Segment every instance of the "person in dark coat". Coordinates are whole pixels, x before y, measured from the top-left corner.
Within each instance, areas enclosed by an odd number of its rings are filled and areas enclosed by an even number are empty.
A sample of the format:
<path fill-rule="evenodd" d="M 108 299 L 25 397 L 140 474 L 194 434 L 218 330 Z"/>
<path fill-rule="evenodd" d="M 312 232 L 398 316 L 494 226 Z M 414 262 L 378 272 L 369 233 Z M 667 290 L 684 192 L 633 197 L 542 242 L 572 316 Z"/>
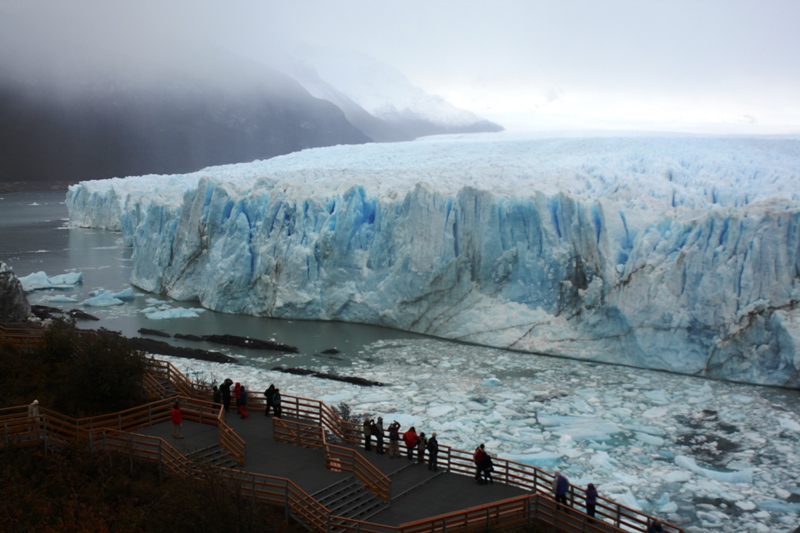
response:
<path fill-rule="evenodd" d="M 438 469 L 438 454 L 439 450 L 438 443 L 436 436 L 436 432 L 433 432 L 431 436 L 427 442 L 427 448 L 429 456 L 428 469 L 435 471 Z"/>
<path fill-rule="evenodd" d="M 650 523 L 646 531 L 646 533 L 663 533 L 664 529 L 663 529 L 661 520 L 657 519 L 656 519 L 651 523 Z"/>
<path fill-rule="evenodd" d="M 425 460 L 424 457 L 427 444 L 427 439 L 424 432 L 420 432 L 418 437 L 417 444 L 418 464 L 424 464 Z"/>
<path fill-rule="evenodd" d="M 401 426 L 398 421 L 393 421 L 390 425 L 388 429 L 389 433 L 389 458 L 392 459 L 399 456 L 399 445 L 400 437 L 399 430 Z"/>
<path fill-rule="evenodd" d="M 270 409 L 275 410 L 274 405 L 274 396 L 275 388 L 274 384 L 270 384 L 268 388 L 264 391 L 264 395 L 266 399 L 265 416 L 269 416 L 270 412 Z"/>
<path fill-rule="evenodd" d="M 568 479 L 560 473 L 560 470 L 556 470 L 554 474 L 553 486 L 556 502 L 560 503 L 566 506 L 567 504 L 567 494 L 570 485 Z"/>
<path fill-rule="evenodd" d="M 230 387 L 233 382 L 228 378 L 221 384 L 220 389 L 221 394 L 226 413 L 229 411 L 231 399 L 231 391 Z"/>
<path fill-rule="evenodd" d="M 273 394 L 273 406 L 275 413 L 275 417 L 281 418 L 281 396 L 280 391 L 277 387 Z"/>
<path fill-rule="evenodd" d="M 215 407 L 220 408 L 219 407 L 222 403 L 222 399 L 221 392 L 218 386 L 214 385 L 212 389 L 213 396 L 213 402 L 215 406 Z"/>
<path fill-rule="evenodd" d="M 492 474 L 493 468 L 493 463 L 491 457 L 488 453 L 484 453 L 481 459 L 480 467 L 480 471 L 483 476 L 483 484 L 493 484 Z"/>
<path fill-rule="evenodd" d="M 589 483 L 586 490 L 586 496 L 585 500 L 586 504 L 586 511 L 587 515 L 591 517 L 595 517 L 596 504 L 598 495 L 598 492 L 595 486 L 591 483 Z"/>
<path fill-rule="evenodd" d="M 375 429 L 377 440 L 377 454 L 384 454 L 384 436 L 383 419 L 379 416 L 375 425 Z"/>
<path fill-rule="evenodd" d="M 371 451 L 372 424 L 371 419 L 367 416 L 364 421 L 363 425 L 364 445 L 365 451 Z"/>

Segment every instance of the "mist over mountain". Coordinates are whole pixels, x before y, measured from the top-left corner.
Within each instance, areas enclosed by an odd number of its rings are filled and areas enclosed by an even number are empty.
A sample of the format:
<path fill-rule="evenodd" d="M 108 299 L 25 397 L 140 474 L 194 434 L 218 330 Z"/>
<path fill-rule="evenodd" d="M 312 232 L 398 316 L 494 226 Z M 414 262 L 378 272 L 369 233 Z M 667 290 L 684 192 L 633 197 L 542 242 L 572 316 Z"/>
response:
<path fill-rule="evenodd" d="M 431 134 L 502 130 L 498 126 L 422 92 L 393 68 L 360 58 L 372 75 L 354 81 L 346 69 L 338 76 L 331 75 L 331 63 L 324 81 L 310 63 L 289 70 L 301 80 L 273 68 L 207 47 L 196 52 L 203 58 L 195 65 L 180 58 L 167 57 L 148 65 L 126 64 L 88 73 L 80 62 L 61 58 L 48 68 L 35 71 L 19 65 L 0 64 L 0 181 L 74 181 L 147 174 L 184 173 L 215 165 L 265 159 L 307 148 L 378 141 L 401 141 Z M 371 96 L 372 113 L 354 99 L 359 81 L 366 86 L 359 90 Z M 398 95 L 405 96 L 405 105 L 397 105 Z M 350 80 L 341 90 L 335 84 Z M 348 69 L 355 68 L 351 57 Z M 374 105 L 383 99 L 384 107 Z"/>

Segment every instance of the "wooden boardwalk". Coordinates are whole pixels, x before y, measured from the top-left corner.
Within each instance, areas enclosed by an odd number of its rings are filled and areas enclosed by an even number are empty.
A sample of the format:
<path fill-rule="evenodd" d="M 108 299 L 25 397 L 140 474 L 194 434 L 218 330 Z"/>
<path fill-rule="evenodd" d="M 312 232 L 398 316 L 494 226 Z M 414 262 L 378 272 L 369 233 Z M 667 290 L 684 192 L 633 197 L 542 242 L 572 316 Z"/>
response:
<path fill-rule="evenodd" d="M 393 526 L 528 494 L 526 490 L 496 481 L 490 485 L 478 485 L 472 477 L 446 472 L 441 469 L 436 472 L 427 469 L 427 465 L 401 458 L 389 459 L 388 454 L 380 455 L 352 446 L 348 447 L 359 451 L 366 459 L 392 480 L 392 498 L 389 508 L 370 518 L 370 522 Z M 247 442 L 246 462 L 241 468 L 246 471 L 273 476 L 289 478 L 309 494 L 313 495 L 352 476 L 346 472 L 336 472 L 327 468 L 323 451 L 275 441 L 272 417 L 265 417 L 263 413 L 252 413 L 248 419 L 243 420 L 231 412 L 226 420 L 233 430 Z M 137 431 L 142 434 L 164 439 L 186 455 L 217 443 L 217 432 L 215 427 L 191 422 L 183 424 L 184 439 L 172 439 L 172 423 L 166 422 Z"/>

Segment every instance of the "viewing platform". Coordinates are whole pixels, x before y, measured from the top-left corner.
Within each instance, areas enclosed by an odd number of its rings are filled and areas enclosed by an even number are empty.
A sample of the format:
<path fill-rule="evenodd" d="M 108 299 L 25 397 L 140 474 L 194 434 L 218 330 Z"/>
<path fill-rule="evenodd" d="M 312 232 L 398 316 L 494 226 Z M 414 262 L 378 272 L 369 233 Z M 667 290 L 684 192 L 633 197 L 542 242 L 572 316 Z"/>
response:
<path fill-rule="evenodd" d="M 437 472 L 407 457 L 402 445 L 400 459 L 364 451 L 362 424 L 345 421 L 323 401 L 283 395 L 282 418 L 264 417 L 264 398 L 251 397 L 247 420 L 213 403 L 210 388 L 194 383 L 168 362 L 150 359 L 143 383 L 146 393 L 157 401 L 125 411 L 83 419 L 73 419 L 41 407 L 42 422 L 33 426 L 27 416 L 27 405 L 0 410 L 1 446 L 43 446 L 46 452 L 58 450 L 75 441 L 85 442 L 89 449 L 103 449 L 157 462 L 162 473 L 200 478 L 214 474 L 244 495 L 285 510 L 286 520 L 293 519 L 316 531 L 407 532 L 510 530 L 538 524 L 568 533 L 645 532 L 653 517 L 603 498 L 598 499 L 595 519 L 585 515 L 585 492 L 581 487 L 570 486 L 567 506 L 557 505 L 552 496 L 552 474 L 528 465 L 494 457 L 493 484 L 476 484 L 472 453 L 441 444 Z M 171 407 L 177 399 L 183 411 L 183 439 L 172 438 Z M 664 532 L 683 533 L 682 528 L 664 523 Z"/>

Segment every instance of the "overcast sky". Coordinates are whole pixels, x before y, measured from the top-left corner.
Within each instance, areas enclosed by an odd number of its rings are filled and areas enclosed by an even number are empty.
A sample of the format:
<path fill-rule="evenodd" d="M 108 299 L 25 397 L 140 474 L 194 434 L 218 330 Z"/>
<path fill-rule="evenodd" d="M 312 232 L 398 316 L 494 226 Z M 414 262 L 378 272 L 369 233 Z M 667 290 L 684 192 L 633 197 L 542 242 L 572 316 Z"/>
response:
<path fill-rule="evenodd" d="M 307 0 L 207 2 L 200 1 L 128 2 L 49 2 L 0 0 L 0 63 L 22 63 L 33 70 L 59 54 L 72 53 L 58 68 L 82 72 L 86 65 L 101 70 L 109 65 L 131 65 L 131 70 L 159 61 L 181 61 L 201 65 L 204 58 L 185 54 L 191 43 L 206 42 L 256 58 L 280 53 L 294 41 L 364 52 L 401 70 L 414 84 L 455 104 L 514 129 L 525 125 L 537 128 L 624 128 L 753 133 L 800 132 L 800 1 L 794 0 L 655 0 L 484 0 L 401 0 Z"/>

